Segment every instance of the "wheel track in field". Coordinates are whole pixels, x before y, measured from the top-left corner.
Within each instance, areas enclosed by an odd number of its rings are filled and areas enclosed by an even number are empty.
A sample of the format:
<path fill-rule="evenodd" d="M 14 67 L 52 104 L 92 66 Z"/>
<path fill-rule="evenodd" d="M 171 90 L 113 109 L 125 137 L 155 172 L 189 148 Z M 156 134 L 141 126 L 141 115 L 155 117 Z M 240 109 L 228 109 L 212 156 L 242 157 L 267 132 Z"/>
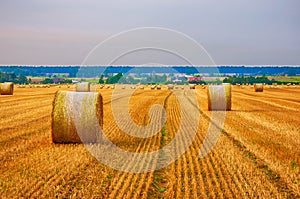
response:
<path fill-rule="evenodd" d="M 6 112 L 5 116 L 1 117 L 0 123 L 1 127 L 3 126 L 7 126 L 7 124 L 13 124 L 20 119 L 26 118 L 24 119 L 32 118 L 32 116 L 35 112 L 39 112 L 38 113 L 47 108 L 50 108 L 50 103 L 48 102 L 46 103 L 41 103 L 39 107 L 37 107 L 37 105 L 28 106 L 28 109 L 26 106 L 26 113 L 23 108 L 23 110 L 15 110 L 8 112 Z M 10 109 L 15 109 L 15 107 L 10 107 Z M 2 112 L 2 109 L 1 110 Z"/>
<path fill-rule="evenodd" d="M 267 90 L 266 92 L 254 92 L 254 91 L 249 93 L 249 91 L 244 91 L 236 89 L 233 90 L 235 94 L 242 94 L 248 97 L 250 97 L 249 96 L 253 98 L 254 97 L 265 98 L 270 99 L 283 100 L 291 102 L 299 102 L 299 100 L 296 100 L 294 97 L 295 94 L 300 94 L 300 90 L 299 88 L 299 92 L 295 92 L 295 90 L 292 92 L 287 92 L 285 93 L 289 96 L 279 96 L 278 95 L 281 95 L 283 93 L 282 90 L 278 90 L 275 92 L 271 92 Z M 277 96 L 276 96 L 273 95 L 277 95 Z"/>
<path fill-rule="evenodd" d="M 200 161 L 203 171 L 204 169 L 203 176 L 207 181 L 206 182 L 208 186 L 205 187 L 209 189 L 207 189 L 206 194 L 210 197 L 222 197 L 222 194 L 216 196 L 215 193 L 219 193 L 215 190 L 216 191 L 211 191 L 215 189 L 215 188 L 213 187 L 218 186 L 216 187 L 220 189 L 220 185 L 213 181 L 210 180 L 212 179 L 216 179 L 216 176 L 213 174 L 215 173 L 214 169 L 208 159 L 207 158 L 205 164 L 202 164 Z M 191 152 L 188 152 L 186 155 L 191 161 L 192 157 Z M 194 150 L 193 146 L 189 151 Z M 185 178 L 185 184 L 187 184 L 187 180 Z M 196 168 L 199 168 L 199 165 L 197 164 Z M 197 157 L 198 153 L 197 153 L 193 155 L 195 156 L 196 155 Z M 185 175 L 186 176 L 187 176 L 186 172 Z M 200 149 L 200 147 L 197 148 Z M 184 196 L 187 197 L 187 195 Z"/>
<path fill-rule="evenodd" d="M 28 101 L 26 100 L 31 101 L 32 101 L 32 98 L 37 99 L 43 99 L 50 96 L 54 96 L 54 93 L 50 93 L 48 94 L 44 94 L 30 95 L 25 97 L 17 96 L 16 97 L 14 96 L 16 98 L 10 98 L 6 100 L 0 98 L 1 99 L 0 103 L 0 107 L 2 104 L 6 104 L 8 103 L 14 105 L 20 103 L 18 102 Z"/>
<path fill-rule="evenodd" d="M 109 128 L 113 129 L 116 127 L 112 127 L 115 125 L 109 125 L 108 124 Z M 105 186 L 107 187 L 111 186 L 112 182 L 110 181 L 109 180 L 110 184 L 109 182 L 108 185 Z M 137 93 L 137 95 L 141 94 L 142 93 Z M 141 146 L 142 145 L 138 146 L 141 147 Z M 141 149 L 136 149 L 139 150 Z M 118 175 L 120 175 L 119 173 Z M 118 99 L 119 99 L 119 98 L 118 97 Z M 116 136 L 117 136 L 117 135 L 116 134 Z M 125 163 L 125 165 L 126 165 L 126 164 Z M 118 180 L 118 177 L 117 178 Z M 107 193 L 108 193 L 108 192 L 107 191 Z"/>
<path fill-rule="evenodd" d="M 285 195 L 289 198 L 292 198 L 297 197 L 297 193 L 294 192 L 284 181 L 280 176 L 278 180 L 278 174 L 269 168 L 263 159 L 260 158 L 251 152 L 246 147 L 242 142 L 238 140 L 232 135 L 223 129 L 222 134 L 226 136 L 234 145 L 235 146 L 246 156 L 251 153 L 253 155 L 251 159 L 255 160 L 254 164 L 255 164 L 257 168 L 261 170 L 262 173 L 270 173 L 270 175 L 267 175 L 268 179 L 273 182 L 277 189 L 281 194 Z M 199 110 L 200 112 L 204 117 L 207 121 L 210 121 L 210 117 L 203 111 Z M 245 177 L 240 174 L 239 175 L 239 180 L 246 181 Z M 211 123 L 211 124 L 216 125 L 218 124 Z M 196 105 L 191 101 L 192 104 Z M 199 97 L 199 93 L 197 93 L 198 95 Z"/>
<path fill-rule="evenodd" d="M 300 101 L 292 100 L 291 99 L 279 98 L 273 97 L 272 95 L 264 96 L 257 96 L 257 95 L 240 92 L 238 92 L 235 94 L 240 96 L 238 97 L 246 98 L 246 99 L 250 96 L 251 98 L 247 100 L 255 101 L 269 105 L 277 108 L 282 110 L 283 109 L 298 112 L 299 106 Z M 293 103 L 294 107 L 286 106 Z M 283 102 L 283 104 L 279 104 L 279 100 Z M 270 99 L 273 100 L 277 100 L 275 101 L 270 101 Z M 295 106 L 296 104 L 296 108 Z M 259 99 L 256 99 L 257 98 Z"/>
<path fill-rule="evenodd" d="M 140 175 L 141 176 L 145 176 L 141 178 L 144 179 L 146 174 L 135 174 L 123 172 L 121 177 L 117 177 L 118 180 L 117 184 L 110 185 L 114 187 L 114 189 L 109 196 L 109 198 L 123 197 L 127 188 L 130 186 L 130 191 L 134 191 L 132 190 Z M 155 136 L 156 139 L 150 139 L 150 141 L 144 141 L 142 147 L 140 144 L 136 151 L 136 153 L 150 151 L 148 150 L 152 148 L 150 147 L 156 143 L 157 143 L 157 139 L 161 139 L 159 137 Z M 146 160 L 141 160 L 144 162 L 139 162 L 139 160 L 137 160 L 133 163 L 129 162 L 125 168 L 127 171 L 131 166 L 135 167 L 137 164 L 140 165 L 142 164 L 144 167 L 145 161 Z M 132 196 L 132 192 L 127 192 L 128 197 L 129 196 Z M 148 168 L 151 165 L 147 165 Z M 124 182 L 124 178 L 126 177 L 126 179 Z M 162 114 L 157 114 L 158 116 Z M 128 184 L 131 183 L 131 186 Z M 153 166 L 156 164 L 152 165 Z M 138 195 L 137 193 L 136 196 Z"/>
<path fill-rule="evenodd" d="M 253 191 L 251 186 L 247 186 L 248 182 L 251 182 L 247 179 L 240 173 L 235 174 L 237 173 L 227 172 L 230 171 L 236 171 L 239 169 L 233 168 L 231 164 L 226 164 L 219 155 L 218 151 L 211 151 L 209 155 L 205 157 L 206 161 L 206 165 L 213 168 L 211 168 L 209 173 L 212 174 L 216 173 L 216 169 L 219 176 L 220 174 L 221 178 L 217 178 L 217 176 L 215 175 L 210 176 L 210 179 L 217 179 L 220 185 L 219 189 L 221 195 L 216 196 L 219 197 L 217 198 L 223 197 L 224 191 L 226 192 L 231 196 L 225 196 L 227 199 L 227 197 L 231 197 L 234 190 L 232 190 L 233 187 L 229 188 L 227 185 L 232 184 L 230 180 L 229 179 L 225 180 L 221 177 L 230 173 L 231 173 L 235 181 L 235 187 L 240 187 L 240 190 L 234 193 L 248 193 L 248 198 L 250 195 L 254 196 L 254 189 Z M 226 190 L 220 189 L 223 186 L 227 187 L 224 189 Z M 200 148 L 200 140 L 199 142 L 199 146 L 195 148 Z M 221 171 L 220 168 L 218 170 L 216 167 L 221 167 Z M 225 168 L 229 166 L 229 169 Z M 224 171 L 228 171 L 224 173 L 223 174 Z M 242 196 L 245 197 L 246 195 Z M 225 165 L 226 167 L 223 166 Z M 220 182 L 222 181 L 223 183 Z M 242 184 L 243 186 L 240 185 Z"/>

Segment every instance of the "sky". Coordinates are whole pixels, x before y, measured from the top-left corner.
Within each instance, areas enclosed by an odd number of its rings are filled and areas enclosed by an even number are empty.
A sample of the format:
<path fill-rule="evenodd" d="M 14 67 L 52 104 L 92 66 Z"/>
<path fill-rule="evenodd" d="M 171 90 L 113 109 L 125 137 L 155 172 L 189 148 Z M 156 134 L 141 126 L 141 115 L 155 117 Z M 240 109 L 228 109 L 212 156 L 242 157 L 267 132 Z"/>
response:
<path fill-rule="evenodd" d="M 189 0 L 185 1 L 173 0 L 153 0 L 149 1 L 133 0 L 124 1 L 120 0 L 103 1 L 99 0 L 15 0 L 13 1 L 0 1 L 0 65 L 76 65 L 81 64 L 91 50 L 101 42 L 118 33 L 135 28 L 148 27 L 157 27 L 170 29 L 184 33 L 202 45 L 217 65 L 300 65 L 300 1 L 296 0 L 228 0 L 224 1 L 210 0 Z M 146 64 L 152 60 L 142 58 L 150 55 L 128 56 L 128 59 L 119 60 L 118 64 L 136 64 L 136 58 L 139 57 L 139 64 Z M 155 64 L 159 62 L 174 64 L 181 62 L 162 53 L 163 59 L 154 59 Z M 122 43 L 112 45 L 112 49 L 122 45 Z M 99 61 L 99 65 L 104 64 Z"/>

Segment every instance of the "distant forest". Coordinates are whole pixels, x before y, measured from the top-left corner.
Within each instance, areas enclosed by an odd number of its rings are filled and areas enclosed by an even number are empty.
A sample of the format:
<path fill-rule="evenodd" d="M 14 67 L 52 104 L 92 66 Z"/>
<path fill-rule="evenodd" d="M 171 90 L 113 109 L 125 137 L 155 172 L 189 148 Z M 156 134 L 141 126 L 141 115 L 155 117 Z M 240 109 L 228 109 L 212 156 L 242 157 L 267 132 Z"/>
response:
<path fill-rule="evenodd" d="M 77 66 L 0 66 L 0 72 L 13 73 L 17 76 L 23 75 L 36 77 L 37 76 L 48 76 L 50 77 L 56 74 L 68 74 L 69 78 L 79 77 L 80 78 L 97 78 L 102 76 L 107 77 L 117 73 L 132 73 L 141 74 L 146 73 L 151 74 L 158 73 L 180 73 L 189 75 L 198 74 L 207 74 L 213 76 L 225 76 L 233 74 L 239 76 L 260 76 L 264 75 L 269 76 L 282 76 L 287 75 L 291 76 L 300 75 L 300 67 L 280 66 L 253 66 L 249 67 L 245 66 L 229 66 L 207 67 L 201 67 L 179 66 L 169 67 L 147 66 L 140 67 L 126 66 L 110 66 L 106 67 L 100 66 L 87 66 L 83 67 Z"/>

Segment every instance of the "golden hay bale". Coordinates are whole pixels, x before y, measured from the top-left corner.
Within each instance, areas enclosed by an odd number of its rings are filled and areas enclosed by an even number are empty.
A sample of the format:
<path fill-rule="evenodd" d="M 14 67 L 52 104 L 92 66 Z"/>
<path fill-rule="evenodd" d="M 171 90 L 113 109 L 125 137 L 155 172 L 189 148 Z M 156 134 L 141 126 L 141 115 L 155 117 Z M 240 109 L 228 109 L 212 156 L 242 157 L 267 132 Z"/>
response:
<path fill-rule="evenodd" d="M 156 85 L 152 85 L 151 88 L 151 90 L 154 90 L 156 87 Z"/>
<path fill-rule="evenodd" d="M 255 84 L 254 85 L 254 91 L 257 92 L 263 92 L 263 84 L 259 83 Z"/>
<path fill-rule="evenodd" d="M 124 85 L 123 84 L 122 89 L 126 89 L 126 86 Z"/>
<path fill-rule="evenodd" d="M 104 87 L 104 85 L 100 85 L 100 89 L 103 89 Z"/>
<path fill-rule="evenodd" d="M 108 85 L 107 84 L 105 88 L 108 89 L 111 87 Z"/>
<path fill-rule="evenodd" d="M 5 83 L 1 83 L 0 86 L 0 94 L 3 95 L 13 95 L 14 87 L 14 86 L 13 82 L 3 82 Z"/>
<path fill-rule="evenodd" d="M 159 90 L 161 90 L 161 85 L 157 85 L 156 89 Z"/>
<path fill-rule="evenodd" d="M 181 89 L 184 90 L 184 88 L 185 87 L 181 86 Z"/>
<path fill-rule="evenodd" d="M 168 87 L 169 91 L 170 90 L 174 89 L 174 85 L 173 84 L 169 84 Z"/>
<path fill-rule="evenodd" d="M 111 89 L 114 89 L 116 87 L 113 85 L 112 84 Z"/>
<path fill-rule="evenodd" d="M 95 126 L 100 125 L 102 128 L 103 124 L 103 100 L 101 94 L 97 92 L 79 92 L 61 91 L 57 91 L 55 95 L 53 103 L 52 118 L 52 139 L 53 143 L 94 143 L 101 139 L 100 132 L 95 131 Z"/>
<path fill-rule="evenodd" d="M 195 89 L 195 84 L 190 84 L 189 87 L 190 85 L 190 89 Z"/>
<path fill-rule="evenodd" d="M 77 83 L 76 86 L 76 92 L 90 92 L 90 83 L 88 82 L 80 82 L 82 83 Z"/>
<path fill-rule="evenodd" d="M 142 85 L 138 87 L 142 90 L 144 89 L 144 86 L 143 87 Z"/>
<path fill-rule="evenodd" d="M 231 110 L 231 84 L 227 83 L 225 83 L 221 85 L 212 85 L 208 86 L 207 92 L 208 104 L 208 109 L 209 111 L 214 110 Z"/>

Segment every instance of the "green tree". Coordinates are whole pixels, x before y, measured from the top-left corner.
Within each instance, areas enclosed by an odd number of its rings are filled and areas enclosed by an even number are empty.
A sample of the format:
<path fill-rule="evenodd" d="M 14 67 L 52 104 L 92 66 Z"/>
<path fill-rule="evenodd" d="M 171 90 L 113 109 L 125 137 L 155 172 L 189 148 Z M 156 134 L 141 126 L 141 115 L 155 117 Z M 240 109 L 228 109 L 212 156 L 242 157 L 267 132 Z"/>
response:
<path fill-rule="evenodd" d="M 99 84 L 104 84 L 104 78 L 103 80 L 104 76 L 103 74 L 102 74 L 99 80 Z"/>
<path fill-rule="evenodd" d="M 118 83 L 119 80 L 123 77 L 122 73 L 118 73 L 117 75 L 108 77 L 108 79 L 106 81 L 107 84 L 113 84 Z"/>

